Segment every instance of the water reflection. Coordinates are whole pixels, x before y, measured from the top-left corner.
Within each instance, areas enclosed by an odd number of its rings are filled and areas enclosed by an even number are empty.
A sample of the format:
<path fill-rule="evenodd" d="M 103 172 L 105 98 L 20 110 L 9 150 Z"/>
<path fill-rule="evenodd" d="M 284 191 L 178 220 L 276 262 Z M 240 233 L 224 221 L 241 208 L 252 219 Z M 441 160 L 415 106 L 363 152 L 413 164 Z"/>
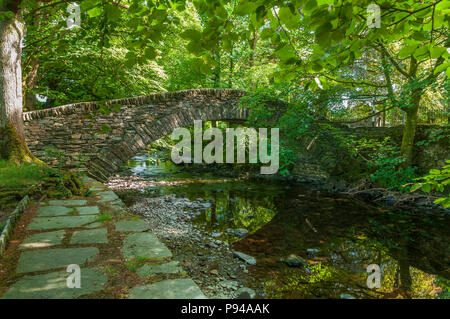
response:
<path fill-rule="evenodd" d="M 448 298 L 450 278 L 450 236 L 449 232 L 450 216 L 432 211 L 388 211 L 344 198 L 323 194 L 305 186 L 292 188 L 278 183 L 258 183 L 220 177 L 213 174 L 193 174 L 166 162 L 146 157 L 134 157 L 127 174 L 140 176 L 148 179 L 178 181 L 167 186 L 159 185 L 145 191 L 141 196 L 154 196 L 173 194 L 193 200 L 200 198 L 211 203 L 206 210 L 202 210 L 193 222 L 212 233 L 222 233 L 221 239 L 231 241 L 234 249 L 256 257 L 259 263 L 253 267 L 248 267 L 250 272 L 246 284 L 256 290 L 259 297 L 270 298 Z M 367 276 L 366 269 L 369 264 L 378 264 L 382 269 L 381 289 L 369 289 L 366 284 Z M 310 263 L 304 267 L 292 268 L 278 261 L 291 254 L 299 255 Z M 244 228 L 250 232 L 244 240 L 227 234 L 228 228 Z"/>

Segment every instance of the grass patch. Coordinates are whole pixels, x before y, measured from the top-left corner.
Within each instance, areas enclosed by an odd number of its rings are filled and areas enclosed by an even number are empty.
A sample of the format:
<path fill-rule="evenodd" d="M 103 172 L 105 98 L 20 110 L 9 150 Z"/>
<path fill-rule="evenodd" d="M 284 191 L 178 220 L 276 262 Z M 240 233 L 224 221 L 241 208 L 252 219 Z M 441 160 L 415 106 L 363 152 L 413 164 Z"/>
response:
<path fill-rule="evenodd" d="M 5 189 L 20 189 L 35 184 L 45 178 L 51 176 L 51 170 L 47 167 L 35 164 L 29 164 L 25 163 L 18 166 L 10 163 L 4 160 L 0 160 L 0 188 Z"/>
<path fill-rule="evenodd" d="M 97 221 L 100 222 L 105 222 L 111 220 L 113 217 L 111 213 L 107 212 L 103 212 L 98 218 Z"/>
<path fill-rule="evenodd" d="M 150 260 L 146 257 L 140 256 L 136 256 L 135 258 L 131 259 L 126 262 L 126 266 L 130 271 L 134 272 L 142 265 L 147 261 Z"/>
<path fill-rule="evenodd" d="M 72 215 L 72 216 L 77 214 L 78 213 L 74 210 L 76 209 L 72 209 L 69 213 L 68 211 L 68 215 Z"/>

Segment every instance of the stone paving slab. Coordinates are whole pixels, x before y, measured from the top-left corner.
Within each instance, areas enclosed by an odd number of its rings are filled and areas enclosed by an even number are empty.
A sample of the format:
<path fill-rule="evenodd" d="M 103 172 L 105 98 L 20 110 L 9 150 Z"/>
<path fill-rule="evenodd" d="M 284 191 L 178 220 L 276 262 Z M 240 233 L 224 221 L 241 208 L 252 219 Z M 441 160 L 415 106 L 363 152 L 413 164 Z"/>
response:
<path fill-rule="evenodd" d="M 26 238 L 19 247 L 19 249 L 38 248 L 44 248 L 61 244 L 65 234 L 65 230 L 58 230 L 60 231 L 48 232 L 40 233 L 32 235 Z"/>
<path fill-rule="evenodd" d="M 200 289 L 195 283 L 192 279 L 186 279 L 178 279 L 166 280 L 162 281 L 149 285 L 136 287 L 131 289 L 130 294 L 130 299 L 206 299 L 206 298 Z"/>
<path fill-rule="evenodd" d="M 98 192 L 97 195 L 101 197 L 101 201 L 100 199 L 99 202 L 104 203 L 114 201 L 120 198 L 112 191 L 101 191 L 103 192 Z"/>
<path fill-rule="evenodd" d="M 105 191 L 106 189 L 105 187 L 101 186 L 92 186 L 94 187 L 90 187 L 89 190 L 94 191 Z"/>
<path fill-rule="evenodd" d="M 71 215 L 69 214 L 75 211 L 71 208 L 69 208 L 62 206 L 45 206 L 39 208 L 36 214 L 36 216 L 40 217 L 45 216 L 64 216 Z"/>
<path fill-rule="evenodd" d="M 115 226 L 116 231 L 123 232 L 142 232 L 148 230 L 149 230 L 149 225 L 143 220 L 121 220 L 123 221 L 119 221 L 114 224 Z"/>
<path fill-rule="evenodd" d="M 88 225 L 82 227 L 91 229 L 93 228 L 97 228 L 103 225 L 99 222 L 94 222 L 96 223 L 92 223 Z"/>
<path fill-rule="evenodd" d="M 86 230 L 74 232 L 71 239 L 70 244 L 98 244 L 107 243 L 107 229 L 105 228 L 100 228 L 98 229 Z"/>
<path fill-rule="evenodd" d="M 99 253 L 98 248 L 92 247 L 86 247 L 84 248 L 71 248 L 57 249 L 26 251 L 21 254 L 16 271 L 17 273 L 21 273 L 39 271 L 54 269 L 55 268 L 66 267 L 71 264 L 81 265 L 88 261 L 93 260 Z"/>
<path fill-rule="evenodd" d="M 54 206 L 82 206 L 87 205 L 88 200 L 50 200 L 49 203 L 49 205 Z"/>
<path fill-rule="evenodd" d="M 149 265 L 147 264 L 137 269 L 137 272 L 139 276 L 143 278 L 149 276 L 151 276 L 157 274 L 186 274 L 182 267 L 179 266 L 179 262 L 177 261 L 172 261 L 170 262 L 158 265 Z"/>
<path fill-rule="evenodd" d="M 123 246 L 121 250 L 125 258 L 138 257 L 145 257 L 151 259 L 161 259 L 172 256 L 172 254 L 168 248 L 163 244 L 159 241 L 156 235 L 147 233 L 136 233 L 132 234 L 125 238 Z"/>
<path fill-rule="evenodd" d="M 86 224 L 94 222 L 97 220 L 97 216 L 93 215 L 88 215 L 84 216 L 74 216 L 52 217 L 38 217 L 34 218 L 27 228 L 29 230 L 43 230 L 65 228 L 72 228 L 81 227 Z"/>
<path fill-rule="evenodd" d="M 85 207 L 78 207 L 76 208 L 77 212 L 81 215 L 94 215 L 99 214 L 99 207 L 97 206 L 87 206 Z"/>
<path fill-rule="evenodd" d="M 70 299 L 93 293 L 94 292 L 103 290 L 107 282 L 107 277 L 100 268 L 81 268 L 81 287 L 72 289 L 67 287 L 67 277 L 71 274 L 65 271 L 54 272 L 47 274 L 32 276 L 25 276 L 11 286 L 9 290 L 0 298 L 5 299 Z"/>

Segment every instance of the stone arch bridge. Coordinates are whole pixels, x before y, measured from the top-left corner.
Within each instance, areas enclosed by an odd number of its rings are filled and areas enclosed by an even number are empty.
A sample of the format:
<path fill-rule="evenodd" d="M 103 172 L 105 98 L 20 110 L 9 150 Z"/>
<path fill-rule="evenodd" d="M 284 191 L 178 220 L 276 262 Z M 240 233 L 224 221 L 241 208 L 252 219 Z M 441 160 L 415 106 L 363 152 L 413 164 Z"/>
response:
<path fill-rule="evenodd" d="M 92 177 L 104 181 L 117 172 L 121 165 L 140 150 L 152 142 L 171 133 L 176 128 L 192 125 L 194 120 L 213 121 L 217 120 L 226 121 L 245 121 L 248 117 L 248 110 L 239 106 L 239 100 L 245 93 L 239 90 L 223 89 L 195 89 L 190 90 L 166 93 L 110 101 L 105 104 L 112 106 L 120 105 L 120 109 L 107 114 L 98 111 L 100 107 L 96 102 L 77 103 L 53 108 L 24 113 L 25 135 L 30 149 L 37 157 L 50 164 L 56 164 L 55 158 L 49 158 L 45 149 L 52 146 L 65 153 L 65 168 L 83 171 Z"/>

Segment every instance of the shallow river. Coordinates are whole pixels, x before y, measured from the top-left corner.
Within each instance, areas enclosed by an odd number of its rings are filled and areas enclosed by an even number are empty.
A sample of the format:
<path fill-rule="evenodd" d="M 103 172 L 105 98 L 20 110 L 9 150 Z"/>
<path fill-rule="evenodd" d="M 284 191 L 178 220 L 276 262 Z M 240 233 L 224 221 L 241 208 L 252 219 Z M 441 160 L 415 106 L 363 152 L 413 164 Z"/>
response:
<path fill-rule="evenodd" d="M 244 181 L 210 174 L 196 174 L 184 172 L 176 168 L 168 162 L 161 162 L 149 156 L 135 156 L 121 174 L 127 176 L 138 176 L 146 180 L 157 181 L 156 185 L 142 187 L 141 197 L 154 197 L 171 194 L 192 200 L 200 199 L 209 201 L 211 205 L 189 221 L 210 234 L 216 234 L 217 239 L 228 242 L 232 250 L 243 252 L 256 258 L 256 266 L 249 266 L 245 276 L 240 278 L 244 285 L 255 290 L 258 298 L 449 298 L 450 270 L 450 215 L 441 211 L 417 210 L 402 211 L 372 206 L 347 198 L 320 192 L 307 185 L 290 185 L 285 183 Z M 380 271 L 380 289 L 373 288 L 377 273 L 368 280 L 367 265 L 378 264 Z M 281 261 L 292 253 L 307 262 L 297 267 L 292 267 Z M 246 229 L 249 233 L 243 239 L 229 234 L 230 229 Z"/>

